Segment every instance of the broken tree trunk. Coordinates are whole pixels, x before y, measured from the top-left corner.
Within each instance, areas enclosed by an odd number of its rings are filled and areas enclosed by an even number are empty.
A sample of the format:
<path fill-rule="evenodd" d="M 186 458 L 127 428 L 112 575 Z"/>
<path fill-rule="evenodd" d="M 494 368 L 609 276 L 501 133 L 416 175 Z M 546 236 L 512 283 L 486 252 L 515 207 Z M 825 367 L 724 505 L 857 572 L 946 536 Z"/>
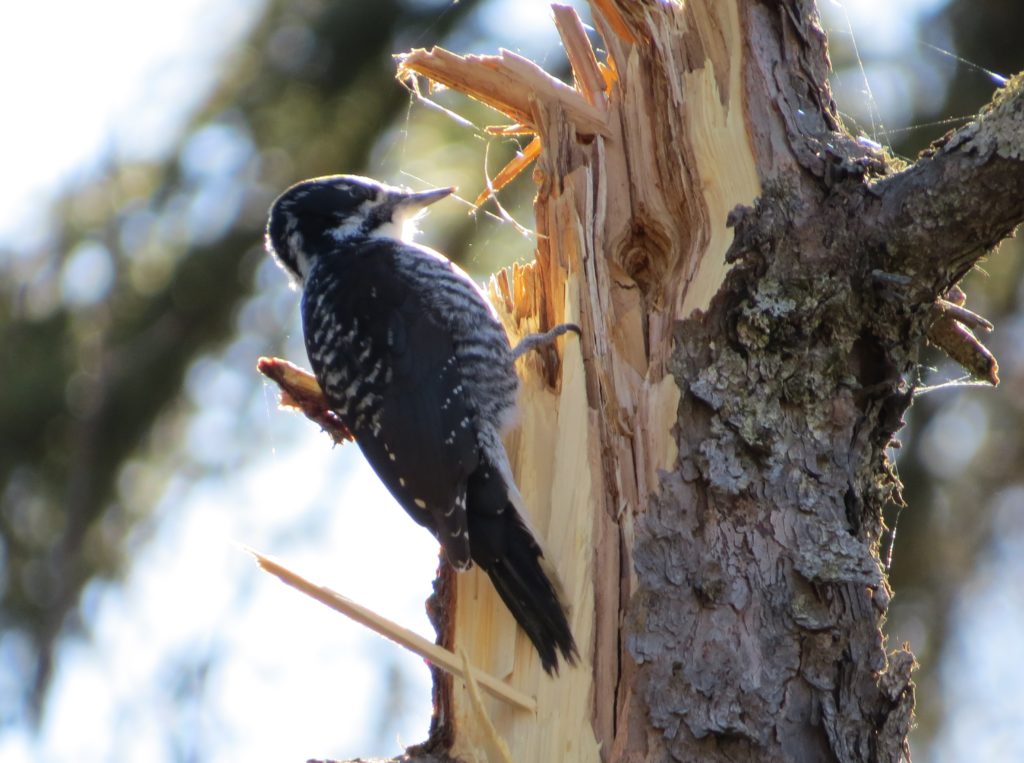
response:
<path fill-rule="evenodd" d="M 581 664 L 550 679 L 484 576 L 476 571 L 441 579 L 442 642 L 467 662 L 537 700 L 533 713 L 438 672 L 432 738 L 404 759 L 423 761 L 901 760 L 913 713 L 912 654 L 886 646 L 882 628 L 890 594 L 879 556 L 883 505 L 900 493 L 885 452 L 911 399 L 917 352 L 936 319 L 946 325 L 944 347 L 978 375 L 995 382 L 995 363 L 970 331 L 958 297 L 940 301 L 972 265 L 1024 218 L 1023 102 L 1013 81 L 981 118 L 906 168 L 845 132 L 829 93 L 826 43 L 812 2 L 697 1 L 674 3 L 592 0 L 592 12 L 606 57 L 599 63 L 573 10 L 555 5 L 555 18 L 572 66 L 576 87 L 563 84 L 515 54 L 461 57 L 439 49 L 402 55 L 399 69 L 465 92 L 507 115 L 537 139 L 507 175 L 535 160 L 537 261 L 496 275 L 490 294 L 512 338 L 568 320 L 582 325 L 583 337 L 563 336 L 556 351 L 523 358 L 522 422 L 507 444 L 526 503 L 569 597 Z"/>

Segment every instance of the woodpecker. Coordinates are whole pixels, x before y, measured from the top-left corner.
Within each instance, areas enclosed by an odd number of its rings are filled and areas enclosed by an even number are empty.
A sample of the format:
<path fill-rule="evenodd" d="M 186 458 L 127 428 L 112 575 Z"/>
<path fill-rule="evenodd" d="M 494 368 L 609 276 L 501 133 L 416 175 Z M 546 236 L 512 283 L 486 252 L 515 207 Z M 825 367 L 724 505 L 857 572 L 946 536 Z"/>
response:
<path fill-rule="evenodd" d="M 414 192 L 355 175 L 337 175 L 304 180 L 286 190 L 271 206 L 266 236 L 268 250 L 302 291 L 301 314 L 306 350 L 314 373 L 333 411 L 351 432 L 370 465 L 406 513 L 435 536 L 456 571 L 479 565 L 536 649 L 546 673 L 557 673 L 559 656 L 572 664 L 578 655 L 558 580 L 527 520 L 500 434 L 514 423 L 519 381 L 513 364 L 517 355 L 573 327 L 569 323 L 527 338 L 514 351 L 494 311 L 473 279 L 442 254 L 413 242 L 416 218 L 430 205 L 452 194 L 453 187 Z"/>

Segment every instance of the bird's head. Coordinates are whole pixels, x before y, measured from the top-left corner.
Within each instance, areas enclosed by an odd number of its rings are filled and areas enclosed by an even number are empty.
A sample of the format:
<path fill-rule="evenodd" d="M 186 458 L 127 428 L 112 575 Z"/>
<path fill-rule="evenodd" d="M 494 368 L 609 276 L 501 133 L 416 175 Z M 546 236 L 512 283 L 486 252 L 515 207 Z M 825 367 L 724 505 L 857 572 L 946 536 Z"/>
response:
<path fill-rule="evenodd" d="M 442 188 L 416 192 L 384 184 L 369 178 L 355 175 L 335 175 L 304 180 L 290 187 L 275 200 L 270 210 L 266 234 L 267 249 L 298 284 L 303 283 L 316 257 L 336 251 L 339 244 L 362 237 L 390 238 L 409 241 L 415 231 L 413 221 L 427 206 L 451 194 L 455 188 Z"/>

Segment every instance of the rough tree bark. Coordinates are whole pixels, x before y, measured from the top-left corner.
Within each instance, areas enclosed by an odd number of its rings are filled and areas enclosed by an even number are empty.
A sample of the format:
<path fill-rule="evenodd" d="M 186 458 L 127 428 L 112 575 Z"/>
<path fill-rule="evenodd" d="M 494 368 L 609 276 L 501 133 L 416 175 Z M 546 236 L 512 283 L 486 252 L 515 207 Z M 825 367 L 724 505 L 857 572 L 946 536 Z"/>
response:
<path fill-rule="evenodd" d="M 537 700 L 537 713 L 525 712 L 438 674 L 432 738 L 402 760 L 529 761 L 895 761 L 906 758 L 913 709 L 912 654 L 886 644 L 882 629 L 890 593 L 879 557 L 883 504 L 900 496 L 886 451 L 911 400 L 917 354 L 937 317 L 946 330 L 938 340 L 980 375 L 995 381 L 995 364 L 963 323 L 971 314 L 941 300 L 967 271 L 1024 218 L 1024 98 L 1015 79 L 979 118 L 906 167 L 845 132 L 829 90 L 826 43 L 813 2 L 592 0 L 592 12 L 606 57 L 599 64 L 572 10 L 554 8 L 576 85 L 565 86 L 514 54 L 463 58 L 442 50 L 414 51 L 401 58 L 401 77 L 415 73 L 480 98 L 538 137 L 516 170 L 535 157 L 537 261 L 499 274 L 491 283 L 492 298 L 513 337 L 567 320 L 581 324 L 584 337 L 560 339 L 558 352 L 523 360 L 523 424 L 507 443 L 524 496 L 570 595 L 582 664 L 550 680 L 483 575 L 441 576 L 442 641 Z"/>

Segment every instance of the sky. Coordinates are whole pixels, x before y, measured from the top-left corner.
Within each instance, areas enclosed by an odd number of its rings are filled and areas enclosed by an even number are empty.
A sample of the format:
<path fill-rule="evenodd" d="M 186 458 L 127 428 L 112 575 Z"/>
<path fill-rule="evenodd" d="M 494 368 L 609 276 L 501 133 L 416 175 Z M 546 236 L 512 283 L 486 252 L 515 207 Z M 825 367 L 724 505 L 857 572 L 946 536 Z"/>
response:
<path fill-rule="evenodd" d="M 0 184 L 0 240 L 33 241 L 44 218 L 45 209 L 56 190 L 65 185 L 86 182 L 91 174 L 112 158 L 153 159 L 167 152 L 193 109 L 203 101 L 218 72 L 216 64 L 235 41 L 241 38 L 264 5 L 263 0 L 178 0 L 166 3 L 142 3 L 129 0 L 35 0 L 0 4 L 0 57 L 6 114 L 0 122 L 0 166 L 4 166 L 4 182 Z"/>
<path fill-rule="evenodd" d="M 437 550 L 391 501 L 356 449 L 333 450 L 321 434 L 280 452 L 272 447 L 265 460 L 249 465 L 242 479 L 172 485 L 154 515 L 162 517 L 160 531 L 146 544 L 124 586 L 92 584 L 83 605 L 91 622 L 90 640 L 72 642 L 62 657 L 38 744 L 26 738 L 0 739 L 0 761 L 158 761 L 179 759 L 166 746 L 169 731 L 201 750 L 203 760 L 277 760 L 352 756 L 374 750 L 393 753 L 425 736 L 430 707 L 430 674 L 420 660 L 292 591 L 258 569 L 242 544 L 273 554 L 315 581 L 330 586 L 427 636 L 431 632 L 423 608 L 437 562 Z M 372 709 L 385 702 L 381 665 L 400 671 L 416 704 L 382 741 L 373 732 L 380 722 Z M 357 515 L 371 507 L 381 507 L 372 529 L 394 552 L 381 559 L 378 544 L 366 542 Z M 272 407 L 266 435 L 295 426 L 308 429 L 301 420 Z M 208 675 L 192 667 L 206 656 L 210 664 Z M 185 696 L 202 686 L 202 697 Z"/>
<path fill-rule="evenodd" d="M 422 634 L 433 636 L 422 609 L 437 565 L 437 547 L 394 504 L 353 447 L 336 448 L 298 416 L 277 410 L 274 391 L 266 386 L 252 413 L 265 444 L 262 457 L 230 478 L 173 479 L 155 512 L 156 524 L 136 540 L 135 562 L 123 586 L 95 582 L 82 601 L 91 636 L 64 645 L 48 709 L 37 738 L 20 729 L 0 731 L 0 759 L 6 763 L 131 760 L 259 760 L 391 754 L 425 737 L 430 709 L 429 674 L 422 661 L 296 594 L 259 570 L 240 546 L 255 547 Z M 245 33 L 264 4 L 259 0 L 182 0 L 158 4 L 116 0 L 45 0 L 0 5 L 0 62 L 8 104 L 15 104 L 0 122 L 0 241 L 26 246 L 44 237 L 47 201 L 63 186 L 82 183 L 111 158 L 156 159 L 173 145 L 192 110 L 201 103 L 218 70 L 216 64 Z M 982 570 L 972 597 L 964 601 L 959 615 L 976 627 L 961 630 L 954 648 L 971 669 L 948 678 L 949 701 L 960 708 L 933 757 L 938 761 L 1024 758 L 1017 728 L 1024 671 L 989 658 L 1005 647 L 1006 621 L 1021 625 L 1021 596 L 999 584 L 1001 567 Z M 840 106 L 862 114 L 858 122 L 877 139 L 880 126 L 901 124 L 900 103 L 907 99 L 905 50 L 913 15 L 940 5 L 940 0 L 902 2 L 897 16 L 890 1 L 825 3 L 833 34 L 854 34 L 862 53 L 897 58 L 898 65 L 868 71 L 869 78 L 847 74 L 836 90 Z M 389 682 L 405 682 L 407 705 L 385 724 L 370 711 L 386 700 Z M 980 706 L 997 709 L 999 728 L 980 728 Z M 1007 495 L 1006 522 L 1013 522 L 1024 495 Z M 382 537 L 400 564 L 382 564 L 377 540 Z M 1007 547 L 998 562 L 1011 563 L 1017 550 Z M 208 423 L 197 422 L 195 436 L 199 442 Z M 168 750 L 168 730 L 181 745 Z"/>

